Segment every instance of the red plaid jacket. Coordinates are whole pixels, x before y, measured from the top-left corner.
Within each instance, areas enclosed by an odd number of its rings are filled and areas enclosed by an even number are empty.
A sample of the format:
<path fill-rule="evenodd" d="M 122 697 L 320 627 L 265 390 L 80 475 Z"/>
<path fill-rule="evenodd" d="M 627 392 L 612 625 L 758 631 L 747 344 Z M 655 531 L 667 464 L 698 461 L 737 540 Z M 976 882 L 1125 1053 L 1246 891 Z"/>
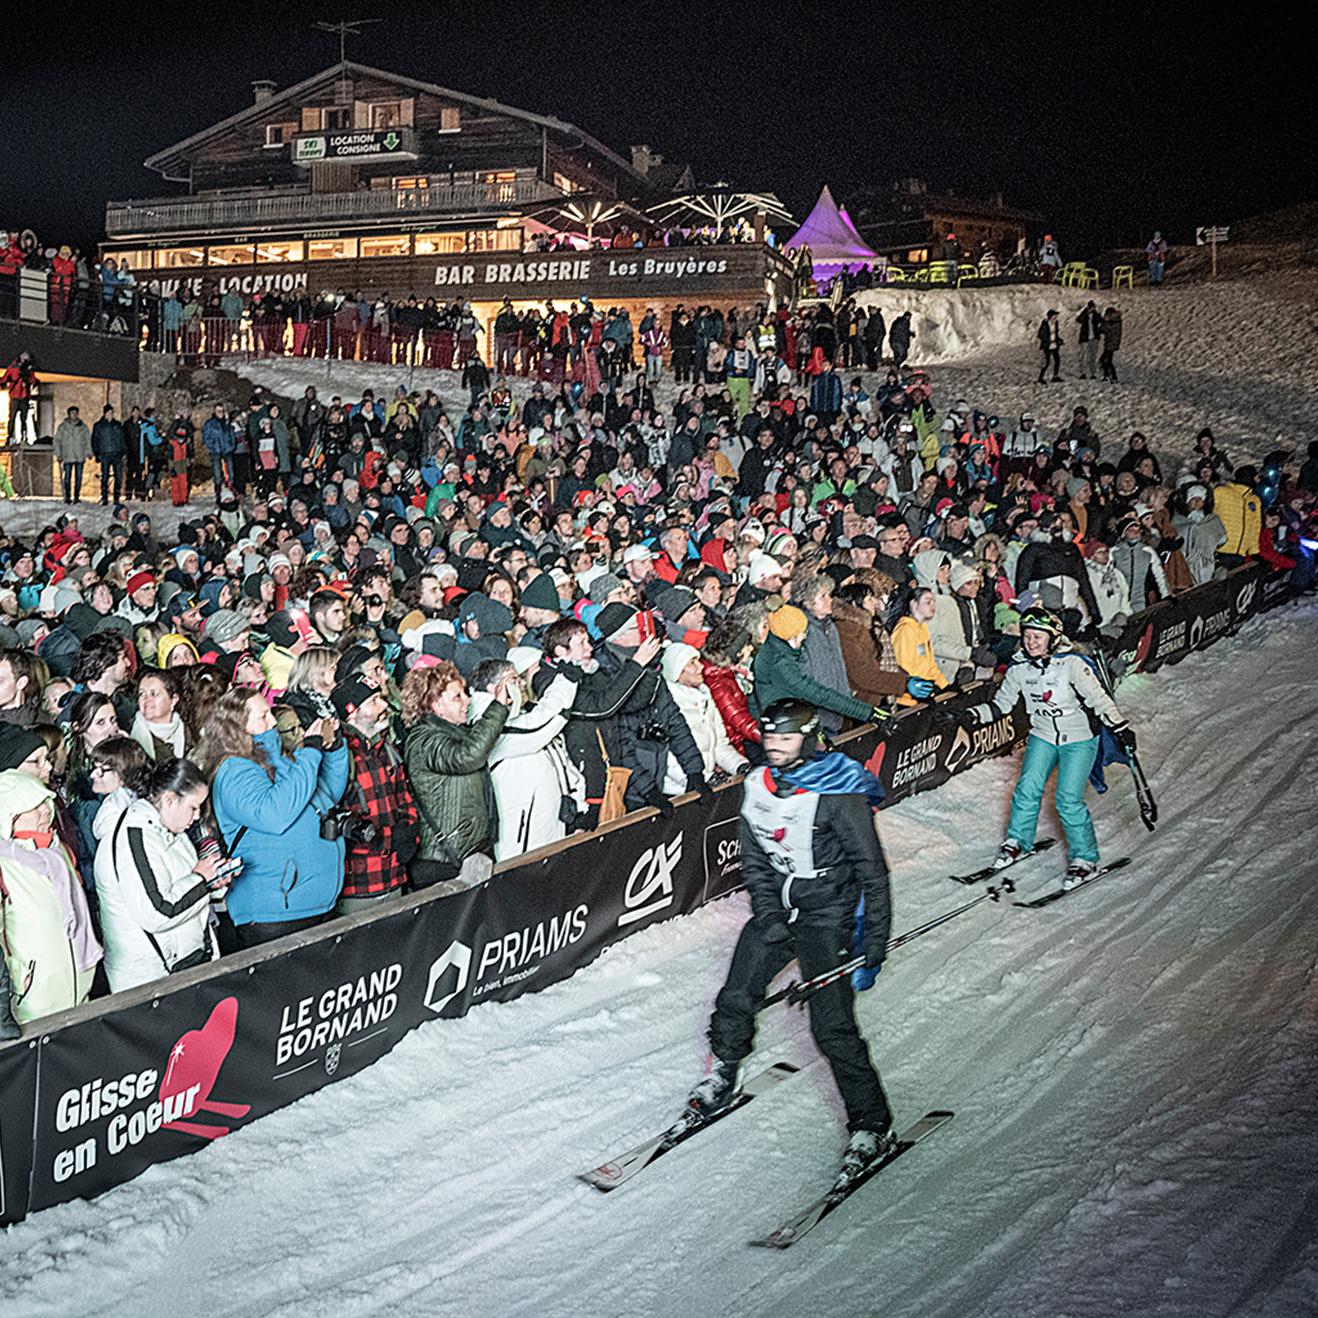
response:
<path fill-rule="evenodd" d="M 347 842 L 344 897 L 376 896 L 397 889 L 407 880 L 406 870 L 397 860 L 395 834 L 398 829 L 415 830 L 418 816 L 402 758 L 388 736 L 381 737 L 373 747 L 350 727 L 345 727 L 345 737 L 351 755 L 352 775 L 341 803 L 356 815 L 374 823 L 380 833 L 369 847 Z"/>

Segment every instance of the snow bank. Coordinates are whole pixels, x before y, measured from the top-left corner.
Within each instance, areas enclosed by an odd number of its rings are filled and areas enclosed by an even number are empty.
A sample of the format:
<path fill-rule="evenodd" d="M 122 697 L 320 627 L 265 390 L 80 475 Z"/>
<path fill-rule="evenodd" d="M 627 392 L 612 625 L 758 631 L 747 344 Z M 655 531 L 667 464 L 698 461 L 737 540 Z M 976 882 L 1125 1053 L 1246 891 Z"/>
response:
<path fill-rule="evenodd" d="M 1034 347 L 1037 328 L 1049 309 L 1058 308 L 1064 326 L 1070 323 L 1089 299 L 1102 295 L 1037 284 L 976 289 L 927 289 L 905 290 L 900 287 L 866 291 L 855 298 L 858 304 L 868 309 L 878 307 L 888 325 L 904 311 L 912 311 L 913 340 L 911 360 L 923 366 L 937 365 L 1004 348 Z"/>

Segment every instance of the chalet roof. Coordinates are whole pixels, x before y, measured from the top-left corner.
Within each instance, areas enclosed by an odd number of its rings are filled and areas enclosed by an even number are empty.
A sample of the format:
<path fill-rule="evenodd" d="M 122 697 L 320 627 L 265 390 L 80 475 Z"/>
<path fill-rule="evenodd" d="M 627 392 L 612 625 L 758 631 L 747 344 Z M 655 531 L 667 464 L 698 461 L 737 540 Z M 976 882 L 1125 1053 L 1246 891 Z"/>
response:
<path fill-rule="evenodd" d="M 251 104 L 235 114 L 148 158 L 143 164 L 169 178 L 171 168 L 185 165 L 188 156 L 201 146 L 231 129 L 252 121 L 264 119 L 273 107 L 298 99 L 347 74 L 370 78 L 481 109 L 491 113 L 520 119 L 577 141 L 606 159 L 631 179 L 639 183 L 642 191 L 650 191 L 653 186 L 622 157 L 572 123 L 508 106 L 495 100 L 476 96 L 350 61 L 334 65 L 259 102 Z"/>

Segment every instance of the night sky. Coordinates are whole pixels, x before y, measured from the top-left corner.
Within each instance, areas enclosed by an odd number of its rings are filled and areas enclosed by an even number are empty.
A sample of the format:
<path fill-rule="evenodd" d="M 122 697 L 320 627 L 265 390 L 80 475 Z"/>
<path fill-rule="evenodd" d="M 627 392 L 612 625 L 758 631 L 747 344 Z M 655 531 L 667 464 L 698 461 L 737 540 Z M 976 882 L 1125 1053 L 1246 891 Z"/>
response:
<path fill-rule="evenodd" d="M 1281 19 L 1251 5 L 1229 20 L 1206 19 L 1219 5 L 751 5 L 655 1 L 644 5 L 396 4 L 363 0 L 346 8 L 226 6 L 106 7 L 96 27 L 53 4 L 23 11 L 0 93 L 6 129 L 0 144 L 0 227 L 36 229 L 43 242 L 96 242 L 106 201 L 178 191 L 141 167 L 142 159 L 250 104 L 252 79 L 268 77 L 287 87 L 337 60 L 337 39 L 311 29 L 315 18 L 383 17 L 348 46 L 349 58 L 574 122 L 625 156 L 632 143 L 647 142 L 670 161 L 690 160 L 702 182 L 724 177 L 744 188 L 777 192 L 802 219 L 825 181 L 844 204 L 851 188 L 914 175 L 967 196 L 1004 192 L 1007 201 L 1044 214 L 1066 250 L 1087 252 L 1143 240 L 1153 228 L 1189 242 L 1194 224 L 1223 223 L 1318 195 L 1312 128 L 1314 25 L 1299 5 Z"/>

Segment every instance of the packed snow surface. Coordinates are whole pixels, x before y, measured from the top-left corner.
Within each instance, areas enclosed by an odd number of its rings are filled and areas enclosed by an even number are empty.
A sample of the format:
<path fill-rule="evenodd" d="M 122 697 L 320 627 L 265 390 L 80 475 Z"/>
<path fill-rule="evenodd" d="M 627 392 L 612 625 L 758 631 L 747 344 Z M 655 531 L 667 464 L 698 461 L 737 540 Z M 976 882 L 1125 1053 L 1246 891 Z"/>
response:
<path fill-rule="evenodd" d="M 866 1187 L 789 1253 L 747 1247 L 825 1186 L 845 1140 L 840 1106 L 799 1011 L 765 1011 L 756 1062 L 793 1059 L 806 1070 L 606 1197 L 572 1175 L 652 1134 L 674 1116 L 702 1066 L 704 1025 L 747 905 L 740 895 L 640 933 L 553 990 L 422 1027 L 376 1066 L 96 1200 L 53 1208 L 8 1231 L 0 1255 L 0 1311 L 7 1317 L 234 1315 L 460 1315 L 464 1318 L 825 1314 L 911 1318 L 1311 1315 L 1318 1304 L 1318 888 L 1313 638 L 1318 610 L 1311 601 L 1254 621 L 1239 636 L 1120 689 L 1163 812 L 1155 835 L 1143 831 L 1126 771 L 1116 767 L 1095 815 L 1105 856 L 1133 855 L 1133 866 L 1038 913 L 987 903 L 896 953 L 858 1010 L 900 1120 L 949 1106 L 957 1119 Z M 997 845 L 1015 765 L 999 759 L 881 814 L 881 829 L 894 873 L 895 930 L 908 929 L 968 898 L 945 875 L 981 865 Z M 1056 884 L 1063 859 L 1058 850 L 1016 870 L 1025 895 Z"/>

